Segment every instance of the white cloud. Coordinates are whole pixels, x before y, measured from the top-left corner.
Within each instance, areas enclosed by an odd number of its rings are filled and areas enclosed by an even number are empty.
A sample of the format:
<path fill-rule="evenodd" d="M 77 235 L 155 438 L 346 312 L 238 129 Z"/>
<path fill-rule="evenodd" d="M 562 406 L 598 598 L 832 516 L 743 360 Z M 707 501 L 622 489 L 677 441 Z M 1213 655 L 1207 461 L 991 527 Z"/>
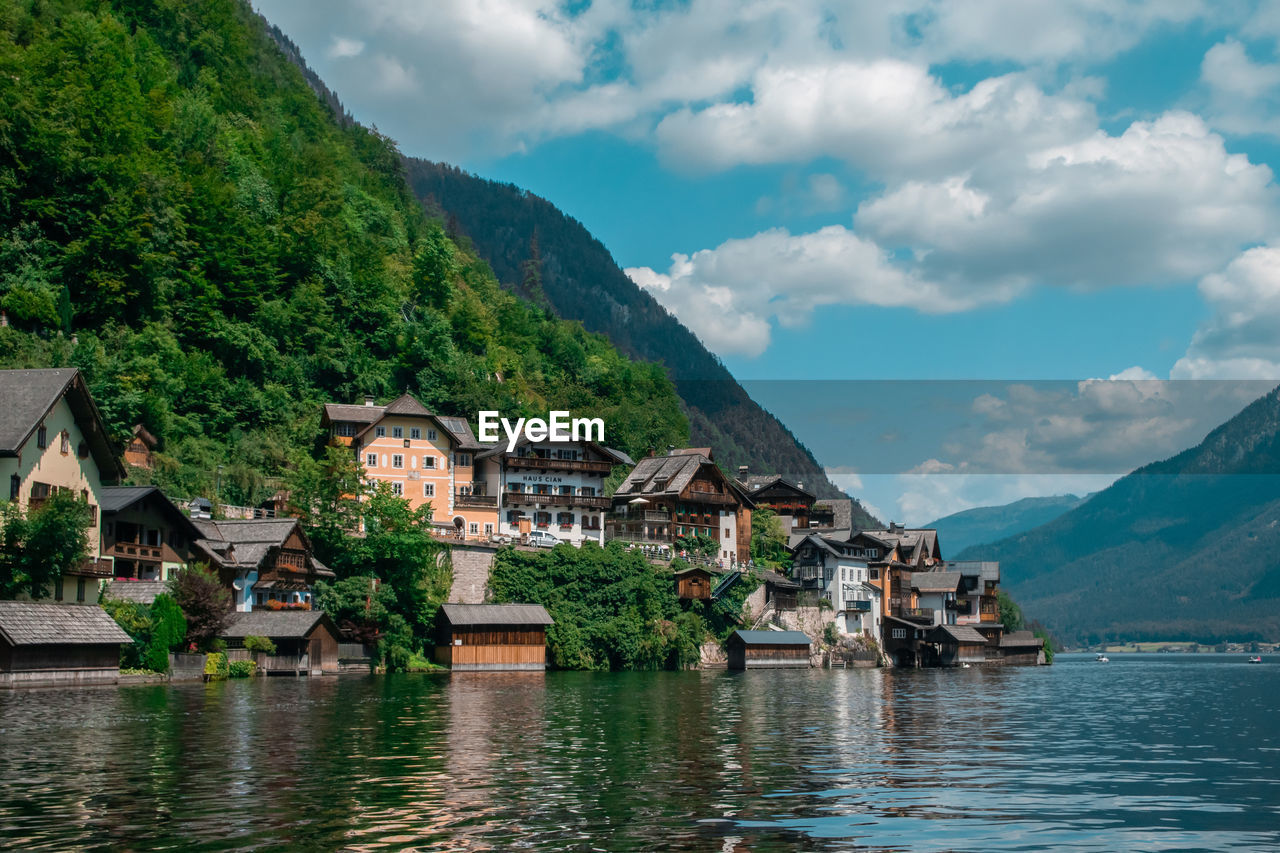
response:
<path fill-rule="evenodd" d="M 674 255 L 669 270 L 663 274 L 646 267 L 626 269 L 627 274 L 684 322 L 717 354 L 760 355 L 770 344 L 770 320 L 792 327 L 806 323 L 814 309 L 833 304 L 857 304 L 914 308 L 927 314 L 963 310 L 983 301 L 1010 297 L 1012 293 L 997 288 L 969 293 L 942 288 L 894 265 L 879 247 L 842 226 L 828 226 L 810 234 L 793 235 L 784 229 L 772 229 L 747 238 L 730 240 L 713 249 Z"/>
<path fill-rule="evenodd" d="M 335 36 L 329 49 L 326 54 L 330 59 L 351 58 L 359 56 L 364 51 L 365 45 L 363 41 L 339 36 Z"/>
<path fill-rule="evenodd" d="M 1246 135 L 1255 134 L 1280 135 L 1280 121 L 1277 117 L 1277 109 L 1280 105 L 1280 64 L 1254 61 L 1243 43 L 1233 38 L 1228 38 L 1208 49 L 1201 63 L 1201 82 L 1206 93 L 1208 115 L 1214 126 L 1230 133 Z"/>
<path fill-rule="evenodd" d="M 1175 364 L 1172 375 L 1178 378 L 1259 379 L 1280 380 L 1280 272 L 1280 246 L 1271 245 L 1249 249 L 1234 260 L 1221 272 L 1205 276 L 1198 285 L 1202 295 L 1214 311 L 1212 317 L 1197 330 L 1184 357 Z"/>
<path fill-rule="evenodd" d="M 1154 373 L 1140 366 L 1132 366 L 1114 374 L 1110 375 L 1108 380 L 1157 380 L 1158 378 Z"/>

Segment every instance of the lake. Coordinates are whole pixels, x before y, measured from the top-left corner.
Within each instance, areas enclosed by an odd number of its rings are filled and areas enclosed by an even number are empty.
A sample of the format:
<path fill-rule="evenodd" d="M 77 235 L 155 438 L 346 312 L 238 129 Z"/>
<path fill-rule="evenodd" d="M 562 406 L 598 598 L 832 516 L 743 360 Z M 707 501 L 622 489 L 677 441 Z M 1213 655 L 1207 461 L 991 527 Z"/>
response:
<path fill-rule="evenodd" d="M 1054 667 L 968 670 L 505 674 L 362 676 L 0 693 L 0 847 L 28 850 L 403 850 L 690 850 L 769 851 L 866 849 L 1081 850 L 1280 848 L 1280 740 L 1276 733 L 1280 664 L 1246 665 L 1242 655 L 1114 655 L 1110 664 L 1095 664 L 1090 656 L 1061 655 Z"/>

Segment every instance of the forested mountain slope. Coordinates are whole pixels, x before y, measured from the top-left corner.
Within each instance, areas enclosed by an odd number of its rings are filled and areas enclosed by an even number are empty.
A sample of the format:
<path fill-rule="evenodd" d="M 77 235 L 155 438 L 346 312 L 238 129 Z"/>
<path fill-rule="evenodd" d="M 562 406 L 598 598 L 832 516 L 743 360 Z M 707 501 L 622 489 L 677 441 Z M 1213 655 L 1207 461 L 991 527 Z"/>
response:
<path fill-rule="evenodd" d="M 585 227 L 544 199 L 512 185 L 485 180 L 450 165 L 409 158 L 407 162 L 410 184 L 429 209 L 440 210 L 489 262 L 503 285 L 527 298 L 551 307 L 559 316 L 581 321 L 587 329 L 606 335 L 621 351 L 637 358 L 661 362 L 669 368 L 689 418 L 693 444 L 714 446 L 720 464 L 732 471 L 745 463 L 753 473 L 777 473 L 816 489 L 823 498 L 842 495 L 812 455 L 782 423 L 755 403 L 712 353 L 693 334 L 620 269 L 608 251 Z M 879 526 L 855 501 L 855 526 Z"/>
<path fill-rule="evenodd" d="M 1053 496 L 1025 498 L 1005 505 L 972 508 L 937 519 L 922 526 L 935 529 L 948 554 L 955 554 L 971 546 L 995 542 L 1045 524 L 1081 504 L 1085 500 L 1074 495 Z"/>
<path fill-rule="evenodd" d="M 1069 639 L 1097 641 L 1103 639 L 1280 639 L 1280 387 L 1246 407 L 1241 413 L 1209 434 L 1201 444 L 1171 458 L 1140 468 L 1050 523 L 1016 536 L 964 551 L 961 559 L 1000 559 L 1004 584 L 1027 612 Z"/>
<path fill-rule="evenodd" d="M 84 369 L 113 436 L 123 440 L 135 423 L 143 423 L 162 443 L 156 481 L 175 495 L 212 494 L 220 465 L 224 499 L 253 504 L 265 495 L 268 480 L 315 447 L 321 403 L 412 392 L 440 413 L 473 417 L 483 407 L 524 415 L 561 407 L 604 416 L 609 441 L 633 454 L 687 440 L 688 424 L 662 367 L 630 361 L 604 339 L 502 290 L 486 263 L 448 238 L 441 223 L 429 219 L 405 182 L 401 157 L 392 142 L 343 118 L 336 103 L 321 101 L 244 0 L 24 0 L 0 4 L 0 304 L 10 324 L 0 330 L 0 367 L 77 366 Z"/>

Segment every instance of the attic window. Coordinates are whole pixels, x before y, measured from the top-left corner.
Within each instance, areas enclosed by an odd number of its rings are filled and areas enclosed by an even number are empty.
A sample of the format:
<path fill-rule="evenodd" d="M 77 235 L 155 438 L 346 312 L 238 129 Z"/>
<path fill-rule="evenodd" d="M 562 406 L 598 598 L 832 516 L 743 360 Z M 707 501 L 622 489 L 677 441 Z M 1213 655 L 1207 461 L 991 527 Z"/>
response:
<path fill-rule="evenodd" d="M 47 448 L 48 444 L 47 439 L 47 429 L 43 424 L 38 428 L 37 435 L 37 447 L 41 449 Z"/>
<path fill-rule="evenodd" d="M 89 455 L 89 448 L 85 442 L 81 442 L 78 446 L 77 451 L 77 456 L 81 459 L 87 459 Z"/>
<path fill-rule="evenodd" d="M 71 450 L 71 439 L 68 431 L 63 430 L 60 435 L 60 452 L 65 455 L 70 454 Z"/>

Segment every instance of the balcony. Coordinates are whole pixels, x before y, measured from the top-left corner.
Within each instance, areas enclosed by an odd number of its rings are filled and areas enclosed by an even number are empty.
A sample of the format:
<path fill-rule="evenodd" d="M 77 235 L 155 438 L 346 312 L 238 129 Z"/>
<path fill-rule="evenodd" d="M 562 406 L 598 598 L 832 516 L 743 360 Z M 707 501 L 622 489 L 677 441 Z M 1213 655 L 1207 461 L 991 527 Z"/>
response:
<path fill-rule="evenodd" d="M 497 497 L 493 496 L 458 490 L 459 491 L 455 491 L 454 500 L 456 505 L 467 507 L 497 507 Z"/>
<path fill-rule="evenodd" d="M 578 507 L 582 508 L 606 510 L 612 506 L 612 499 L 602 496 L 566 495 L 550 493 L 540 493 L 508 490 L 505 494 L 504 502 L 511 504 L 537 504 L 561 507 Z"/>
<path fill-rule="evenodd" d="M 110 556 L 131 560 L 160 560 L 162 556 L 162 551 L 160 547 L 129 542 L 116 542 L 108 551 Z"/>
<path fill-rule="evenodd" d="M 114 574 L 114 566 L 112 561 L 104 559 L 86 559 L 78 566 L 66 573 L 72 575 L 99 578 L 111 578 Z"/>
<path fill-rule="evenodd" d="M 574 471 L 600 474 L 606 476 L 611 473 L 614 464 L 606 461 L 574 460 L 547 458 L 532 456 L 506 456 L 505 462 L 507 466 L 517 469 Z"/>
<path fill-rule="evenodd" d="M 892 614 L 900 618 L 920 624 L 930 625 L 934 623 L 935 610 L 930 608 L 899 608 Z"/>
<path fill-rule="evenodd" d="M 849 611 L 871 613 L 871 600 L 854 599 L 845 601 L 845 609 Z"/>

